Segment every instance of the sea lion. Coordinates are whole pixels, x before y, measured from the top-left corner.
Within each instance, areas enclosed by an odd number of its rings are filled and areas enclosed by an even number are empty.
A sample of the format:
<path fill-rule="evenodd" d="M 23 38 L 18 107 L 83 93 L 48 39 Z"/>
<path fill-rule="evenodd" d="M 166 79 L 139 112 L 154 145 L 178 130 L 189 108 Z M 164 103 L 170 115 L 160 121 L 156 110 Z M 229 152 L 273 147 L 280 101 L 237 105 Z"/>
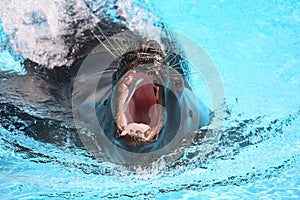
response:
<path fill-rule="evenodd" d="M 73 99 L 73 108 L 74 118 L 78 128 L 86 127 L 95 134 L 78 133 L 86 147 L 96 155 L 100 148 L 106 152 L 112 161 L 124 164 L 141 164 L 168 153 L 176 148 L 189 133 L 209 124 L 210 111 L 194 94 L 186 78 L 180 65 L 180 57 L 174 60 L 174 55 L 171 62 L 179 62 L 170 66 L 170 58 L 164 54 L 160 44 L 152 40 L 147 40 L 136 37 L 133 41 L 126 41 L 132 45 L 126 48 L 126 52 L 115 58 L 110 55 L 115 49 L 109 49 L 108 44 L 115 48 L 113 41 L 108 41 L 106 45 L 102 43 L 97 51 L 98 55 L 90 54 L 81 65 L 79 72 L 74 84 Z"/>
<path fill-rule="evenodd" d="M 184 139 L 188 137 L 189 133 L 209 123 L 210 117 L 210 111 L 194 94 L 185 76 L 180 54 L 171 52 L 167 53 L 158 42 L 142 38 L 131 32 L 126 31 L 119 34 L 112 35 L 114 39 L 104 41 L 105 36 L 96 43 L 95 39 L 87 42 L 79 52 L 77 61 L 71 66 L 56 67 L 52 69 L 46 69 L 28 60 L 23 61 L 28 75 L 18 75 L 1 80 L 1 92 L 0 100 L 10 105 L 15 105 L 31 115 L 44 119 L 50 119 L 71 127 L 74 119 L 80 141 L 76 139 L 76 145 L 81 143 L 98 158 L 103 157 L 103 153 L 108 156 L 110 161 L 122 164 L 142 164 L 177 150 Z M 61 141 L 74 141 L 59 131 L 53 131 L 53 135 L 49 135 L 49 130 L 41 128 L 38 134 L 34 132 L 31 136 L 38 139 L 42 137 L 45 142 L 61 143 Z M 85 52 L 89 52 L 87 57 Z M 78 138 L 74 136 L 70 138 Z M 95 46 L 97 47 L 90 51 Z"/>

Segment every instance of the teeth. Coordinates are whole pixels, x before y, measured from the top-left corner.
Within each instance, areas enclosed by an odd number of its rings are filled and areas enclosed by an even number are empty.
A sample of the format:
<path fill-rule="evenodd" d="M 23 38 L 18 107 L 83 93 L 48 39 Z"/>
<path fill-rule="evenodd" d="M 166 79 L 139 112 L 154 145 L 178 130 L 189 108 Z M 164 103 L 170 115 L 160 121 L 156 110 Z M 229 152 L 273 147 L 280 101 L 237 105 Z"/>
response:
<path fill-rule="evenodd" d="M 126 76 L 124 79 L 123 83 L 127 85 L 128 87 L 129 85 L 130 84 L 132 80 L 132 76 Z"/>
<path fill-rule="evenodd" d="M 117 107 L 118 105 L 118 110 L 120 114 L 119 115 L 117 114 L 118 129 L 119 128 L 121 130 L 125 129 L 124 128 L 127 124 L 127 120 L 124 114 L 125 112 L 124 108 L 122 104 L 118 104 Z M 119 92 L 119 97 L 118 97 L 120 102 L 125 102 L 127 94 L 128 94 L 128 91 L 127 86 L 126 86 L 122 84 L 120 86 L 120 91 L 122 90 L 123 92 Z"/>
<path fill-rule="evenodd" d="M 120 131 L 124 130 L 123 129 L 119 123 L 117 123 L 117 129 Z"/>
<path fill-rule="evenodd" d="M 159 89 L 159 86 L 155 86 L 154 90 L 154 94 L 157 98 L 158 96 L 160 87 Z"/>
<path fill-rule="evenodd" d="M 151 128 L 149 128 L 144 134 L 145 137 L 147 138 L 151 132 Z"/>
<path fill-rule="evenodd" d="M 129 135 L 130 137 L 138 139 L 142 141 L 151 141 L 151 140 L 154 135 L 154 133 L 152 133 L 152 130 L 150 126 L 140 123 L 130 123 L 132 124 L 128 124 L 126 128 L 121 132 L 120 136 L 124 136 Z"/>

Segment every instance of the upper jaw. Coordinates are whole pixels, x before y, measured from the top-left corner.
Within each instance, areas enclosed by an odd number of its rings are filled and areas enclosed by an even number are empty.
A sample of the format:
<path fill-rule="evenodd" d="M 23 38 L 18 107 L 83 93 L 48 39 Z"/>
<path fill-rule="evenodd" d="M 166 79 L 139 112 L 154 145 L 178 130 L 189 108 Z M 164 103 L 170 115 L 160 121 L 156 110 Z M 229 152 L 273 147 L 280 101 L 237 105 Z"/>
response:
<path fill-rule="evenodd" d="M 157 80 L 157 76 L 153 76 L 153 74 L 148 73 L 144 70 L 129 70 L 118 81 L 114 88 L 112 99 L 113 114 L 116 126 L 115 137 L 121 140 L 123 140 L 134 146 L 141 144 L 145 144 L 153 142 L 157 140 L 161 131 L 162 130 L 165 118 L 164 101 L 164 89 Z"/>

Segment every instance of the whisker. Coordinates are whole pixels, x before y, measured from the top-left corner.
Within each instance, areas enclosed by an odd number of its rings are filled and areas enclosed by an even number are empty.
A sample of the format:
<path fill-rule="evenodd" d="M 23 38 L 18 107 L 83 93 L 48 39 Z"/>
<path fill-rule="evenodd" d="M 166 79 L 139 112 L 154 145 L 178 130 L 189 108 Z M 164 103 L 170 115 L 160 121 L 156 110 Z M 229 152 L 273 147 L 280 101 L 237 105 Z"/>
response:
<path fill-rule="evenodd" d="M 98 25 L 97 28 L 101 33 L 104 38 L 105 38 L 108 43 L 112 48 L 118 56 L 119 58 L 120 56 L 118 53 L 118 52 L 107 37 L 105 35 L 102 30 Z"/>
<path fill-rule="evenodd" d="M 200 72 L 191 72 L 189 73 L 188 74 L 188 75 L 177 73 L 179 74 L 172 74 L 172 76 L 184 76 L 182 77 L 187 76 L 194 75 L 198 74 L 199 76 Z"/>
<path fill-rule="evenodd" d="M 119 48 L 122 52 L 123 53 L 125 53 L 125 49 L 120 45 L 120 41 L 117 41 L 117 38 L 114 38 L 115 43 L 117 44 Z M 120 55 L 120 54 L 119 53 L 119 55 Z"/>
<path fill-rule="evenodd" d="M 180 65 L 184 63 L 184 61 L 180 61 L 180 62 L 173 64 L 175 65 L 171 65 L 168 67 L 175 68 L 173 67 L 178 67 Z"/>
<path fill-rule="evenodd" d="M 92 52 L 84 54 L 77 56 L 77 59 L 80 59 L 85 57 L 89 55 L 95 55 L 100 54 L 108 51 L 104 50 L 106 51 L 101 50 L 103 51 L 97 50 L 98 51 L 94 50 Z"/>
<path fill-rule="evenodd" d="M 171 63 L 176 59 L 176 55 L 175 55 L 173 53 L 169 54 L 166 58 L 167 61 L 171 55 L 172 56 L 174 57 L 170 58 L 172 59 L 167 62 Z"/>
<path fill-rule="evenodd" d="M 171 68 L 176 69 L 182 70 L 182 68 L 178 66 L 176 66 Z"/>
<path fill-rule="evenodd" d="M 191 72 L 188 74 L 200 74 L 200 72 L 196 71 L 198 72 Z"/>
<path fill-rule="evenodd" d="M 166 56 L 166 59 L 169 58 L 169 57 L 174 55 L 174 53 L 170 52 L 165 52 Z"/>
<path fill-rule="evenodd" d="M 112 69 L 110 70 L 106 70 L 99 72 L 93 73 L 97 75 L 98 74 L 102 74 L 116 71 L 116 69 Z"/>
<path fill-rule="evenodd" d="M 102 40 L 101 42 L 101 39 L 95 34 L 93 30 L 91 30 L 91 32 L 95 37 L 107 51 L 117 60 L 118 60 L 118 57 L 104 44 Z"/>

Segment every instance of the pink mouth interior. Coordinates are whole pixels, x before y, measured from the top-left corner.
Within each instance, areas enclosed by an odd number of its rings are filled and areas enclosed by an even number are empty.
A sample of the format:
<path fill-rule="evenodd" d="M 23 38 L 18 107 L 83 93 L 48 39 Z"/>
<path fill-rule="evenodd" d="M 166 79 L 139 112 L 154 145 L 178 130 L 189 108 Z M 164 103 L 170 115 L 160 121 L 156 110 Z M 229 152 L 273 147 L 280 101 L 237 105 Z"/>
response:
<path fill-rule="evenodd" d="M 128 123 L 142 123 L 150 126 L 151 127 L 155 126 L 158 122 L 159 116 L 159 112 L 156 106 L 152 106 L 159 103 L 158 102 L 158 95 L 156 90 L 156 86 L 153 83 L 153 79 L 144 74 L 140 73 L 138 73 L 133 76 L 134 80 L 136 78 L 144 78 L 143 82 L 139 84 L 132 97 L 129 102 L 129 104 L 125 113 L 128 121 Z"/>

